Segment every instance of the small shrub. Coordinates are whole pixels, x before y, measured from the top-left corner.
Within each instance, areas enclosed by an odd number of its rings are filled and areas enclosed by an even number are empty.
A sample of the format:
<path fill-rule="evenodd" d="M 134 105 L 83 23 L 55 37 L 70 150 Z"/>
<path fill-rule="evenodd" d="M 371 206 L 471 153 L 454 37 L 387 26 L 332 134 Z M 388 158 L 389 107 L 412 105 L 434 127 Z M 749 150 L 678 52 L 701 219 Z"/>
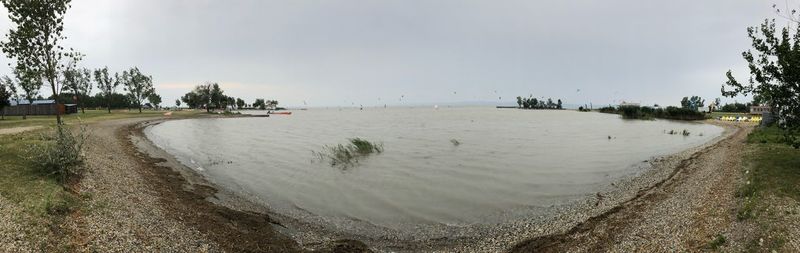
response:
<path fill-rule="evenodd" d="M 723 235 L 719 234 L 715 237 L 715 239 L 710 242 L 709 241 L 708 247 L 709 249 L 716 250 L 727 242 L 726 238 Z"/>
<path fill-rule="evenodd" d="M 76 135 L 62 125 L 57 125 L 54 131 L 47 134 L 42 134 L 40 142 L 33 145 L 27 150 L 29 160 L 38 166 L 38 167 L 44 174 L 57 176 L 62 184 L 67 183 L 67 178 L 71 176 L 80 175 L 81 171 L 80 165 L 83 163 L 83 153 L 82 155 L 83 146 L 87 137 L 85 127 L 81 125 L 77 135 Z"/>
<path fill-rule="evenodd" d="M 456 139 L 451 139 L 450 141 L 453 145 L 454 146 L 459 146 L 461 144 L 460 141 L 459 141 Z"/>
<path fill-rule="evenodd" d="M 48 215 L 64 215 L 70 213 L 78 207 L 80 200 L 66 192 L 62 192 L 55 193 L 60 196 L 47 195 L 48 196 L 44 204 L 44 209 Z"/>
<path fill-rule="evenodd" d="M 319 160 L 329 160 L 332 167 L 333 166 L 339 166 L 343 168 L 351 167 L 358 163 L 359 159 L 374 153 L 383 153 L 383 145 L 375 143 L 359 138 L 349 139 L 348 145 L 339 144 L 335 146 L 325 146 L 323 151 L 319 152 L 311 152 L 317 156 Z"/>
<path fill-rule="evenodd" d="M 607 107 L 602 107 L 598 109 L 599 112 L 604 113 L 616 113 L 617 111 L 617 109 L 615 107 L 611 106 L 605 106 Z"/>
<path fill-rule="evenodd" d="M 689 136 L 690 134 L 691 133 L 687 130 L 685 128 L 682 132 L 682 135 L 685 136 Z"/>

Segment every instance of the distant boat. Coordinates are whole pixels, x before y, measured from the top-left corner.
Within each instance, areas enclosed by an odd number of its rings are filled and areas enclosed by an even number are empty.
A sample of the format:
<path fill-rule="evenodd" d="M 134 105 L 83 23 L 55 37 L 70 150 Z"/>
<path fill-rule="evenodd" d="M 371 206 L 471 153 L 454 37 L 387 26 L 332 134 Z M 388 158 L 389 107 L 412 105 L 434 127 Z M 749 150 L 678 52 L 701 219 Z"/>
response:
<path fill-rule="evenodd" d="M 291 112 L 270 112 L 272 111 L 268 112 L 268 114 L 283 115 L 290 115 L 293 113 Z"/>

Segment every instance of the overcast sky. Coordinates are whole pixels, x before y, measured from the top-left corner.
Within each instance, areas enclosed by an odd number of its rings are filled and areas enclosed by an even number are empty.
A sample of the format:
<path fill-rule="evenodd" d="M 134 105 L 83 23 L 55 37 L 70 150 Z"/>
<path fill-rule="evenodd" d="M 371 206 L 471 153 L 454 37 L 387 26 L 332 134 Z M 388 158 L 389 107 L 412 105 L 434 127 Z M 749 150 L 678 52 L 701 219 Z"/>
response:
<path fill-rule="evenodd" d="M 156 88 L 168 105 L 195 85 L 208 81 L 219 82 L 227 94 L 252 102 L 254 98 L 279 99 L 283 105 L 302 105 L 305 100 L 309 106 L 427 104 L 479 101 L 513 104 L 517 95 L 560 98 L 570 104 L 609 104 L 624 100 L 649 104 L 678 104 L 682 96 L 699 95 L 709 99 L 718 98 L 725 71 L 732 68 L 739 78 L 747 78 L 747 68 L 739 53 L 750 46 L 745 29 L 773 16 L 772 1 L 739 0 L 605 1 L 590 0 L 516 1 L 479 1 L 451 0 L 410 1 L 301 1 L 111 0 L 74 0 L 65 22 L 66 44 L 88 55 L 80 65 L 90 68 L 106 66 L 120 72 L 134 65 L 153 76 Z M 0 27 L 7 31 L 10 24 L 3 9 Z"/>

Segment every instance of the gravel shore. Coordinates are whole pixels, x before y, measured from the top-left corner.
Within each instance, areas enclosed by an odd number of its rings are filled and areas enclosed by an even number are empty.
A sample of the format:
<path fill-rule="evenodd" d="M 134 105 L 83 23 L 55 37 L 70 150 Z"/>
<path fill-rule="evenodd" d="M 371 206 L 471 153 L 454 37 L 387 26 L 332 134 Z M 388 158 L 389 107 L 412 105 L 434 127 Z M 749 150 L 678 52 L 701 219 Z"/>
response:
<path fill-rule="evenodd" d="M 24 225 L 20 224 L 20 221 L 25 220 L 21 215 L 23 215 L 23 211 L 17 206 L 11 203 L 0 195 L 0 248 L 5 252 L 36 252 L 37 247 L 30 244 L 38 238 L 29 238 L 35 235 L 35 233 L 29 233 Z"/>
<path fill-rule="evenodd" d="M 126 126 L 141 121 L 141 119 L 102 122 L 89 127 L 91 137 L 85 151 L 87 170 L 80 184 L 79 194 L 91 196 L 86 205 L 86 210 L 77 215 L 66 225 L 76 232 L 75 244 L 80 252 L 207 252 L 220 251 L 218 246 L 195 228 L 177 219 L 168 216 L 160 201 L 158 192 L 146 182 L 151 179 L 145 178 L 139 171 L 145 159 L 135 156 L 131 156 L 124 142 L 120 140 L 119 132 Z"/>
<path fill-rule="evenodd" d="M 299 252 L 313 250 L 319 252 L 356 252 L 370 249 L 381 252 L 532 252 L 659 251 L 695 251 L 719 233 L 737 233 L 729 225 L 734 203 L 732 192 L 737 183 L 738 153 L 749 130 L 728 124 L 723 135 L 705 145 L 676 154 L 647 161 L 648 169 L 615 183 L 598 193 L 567 205 L 553 207 L 534 217 L 524 218 L 509 223 L 453 228 L 453 236 L 443 237 L 420 236 L 409 240 L 385 236 L 368 237 L 326 230 L 311 223 L 294 220 L 272 213 L 265 207 L 252 204 L 210 184 L 149 143 L 141 134 L 141 127 L 130 127 L 146 121 L 140 118 L 96 123 L 90 126 L 92 141 L 87 147 L 87 172 L 79 186 L 79 194 L 91 196 L 87 206 L 65 225 L 74 231 L 78 251 L 87 252 Z M 0 236 L 0 246 L 4 245 L 6 238 Z"/>

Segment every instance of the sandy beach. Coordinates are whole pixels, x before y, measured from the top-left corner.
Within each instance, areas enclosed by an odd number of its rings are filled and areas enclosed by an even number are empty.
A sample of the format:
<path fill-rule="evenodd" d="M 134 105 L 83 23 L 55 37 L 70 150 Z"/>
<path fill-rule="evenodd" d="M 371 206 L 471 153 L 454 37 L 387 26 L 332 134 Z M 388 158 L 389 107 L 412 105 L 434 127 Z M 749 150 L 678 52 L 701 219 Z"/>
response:
<path fill-rule="evenodd" d="M 729 215 L 735 203 L 731 192 L 740 179 L 737 175 L 738 153 L 749 129 L 727 124 L 724 134 L 708 144 L 673 155 L 648 161 L 653 166 L 639 175 L 618 182 L 605 191 L 578 203 L 552 209 L 552 213 L 507 224 L 478 228 L 463 236 L 402 241 L 385 238 L 364 238 L 325 230 L 319 227 L 270 213 L 268 208 L 256 205 L 212 185 L 145 139 L 141 132 L 143 128 L 159 120 L 127 119 L 101 122 L 91 125 L 92 141 L 87 150 L 87 172 L 79 186 L 80 193 L 92 195 L 90 205 L 99 211 L 75 214 L 67 226 L 81 236 L 76 240 L 82 251 L 107 251 L 268 252 L 335 251 L 344 249 L 348 252 L 365 250 L 410 252 L 414 251 L 471 252 L 591 251 L 664 250 L 691 251 L 720 231 L 737 232 Z"/>

